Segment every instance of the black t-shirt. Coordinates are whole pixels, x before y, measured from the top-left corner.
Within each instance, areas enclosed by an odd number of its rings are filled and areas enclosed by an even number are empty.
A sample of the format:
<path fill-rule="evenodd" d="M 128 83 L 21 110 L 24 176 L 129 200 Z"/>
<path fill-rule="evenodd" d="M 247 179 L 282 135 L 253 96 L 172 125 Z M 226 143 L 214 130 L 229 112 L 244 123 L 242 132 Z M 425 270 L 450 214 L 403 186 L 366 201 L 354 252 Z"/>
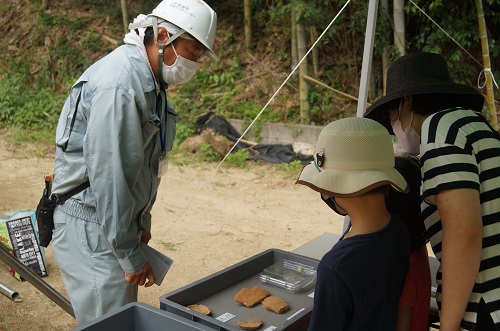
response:
<path fill-rule="evenodd" d="M 363 235 L 359 235 L 341 240 L 321 259 L 318 268 L 313 311 L 308 331 L 334 331 L 338 330 L 347 331 L 383 331 L 394 330 L 397 318 L 398 308 L 400 298 L 407 274 L 409 262 L 409 240 L 406 228 L 397 216 L 393 215 L 390 224 L 379 232 Z"/>

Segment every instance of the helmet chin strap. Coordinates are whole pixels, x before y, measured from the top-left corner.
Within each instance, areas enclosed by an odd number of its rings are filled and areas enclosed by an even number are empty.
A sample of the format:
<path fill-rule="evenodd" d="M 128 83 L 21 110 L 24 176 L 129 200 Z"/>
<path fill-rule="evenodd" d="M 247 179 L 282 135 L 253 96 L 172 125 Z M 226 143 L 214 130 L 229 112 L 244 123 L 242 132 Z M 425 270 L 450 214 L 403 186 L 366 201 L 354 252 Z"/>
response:
<path fill-rule="evenodd" d="M 169 87 L 168 86 L 165 82 L 166 78 L 165 80 L 162 76 L 163 74 L 162 66 L 163 68 L 163 59 L 164 49 L 167 45 L 168 44 L 168 40 L 167 39 L 167 43 L 160 43 L 159 39 L 158 38 L 158 18 L 156 17 L 152 17 L 152 22 L 154 34 L 158 47 L 158 62 L 157 60 L 158 71 L 160 86 L 162 88 L 165 86 Z"/>
<path fill-rule="evenodd" d="M 169 86 L 166 82 L 166 77 L 162 77 L 163 73 L 163 60 L 164 50 L 166 46 L 167 46 L 185 32 L 182 28 L 176 33 L 168 38 L 165 43 L 160 43 L 158 36 L 158 18 L 154 16 L 152 18 L 152 22 L 154 34 L 156 40 L 158 45 L 158 72 L 160 84 L 162 88 L 166 88 Z"/>

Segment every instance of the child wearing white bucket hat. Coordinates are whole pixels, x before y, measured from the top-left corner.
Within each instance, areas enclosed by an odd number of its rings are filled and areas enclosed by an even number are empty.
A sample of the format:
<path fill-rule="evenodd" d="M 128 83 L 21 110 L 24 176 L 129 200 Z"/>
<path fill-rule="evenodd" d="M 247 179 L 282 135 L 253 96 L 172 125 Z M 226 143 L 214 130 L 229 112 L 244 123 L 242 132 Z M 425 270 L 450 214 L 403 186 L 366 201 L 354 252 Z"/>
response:
<path fill-rule="evenodd" d="M 392 140 L 388 132 L 381 124 L 366 118 L 355 117 L 338 120 L 327 125 L 321 132 L 318 138 L 315 160 L 303 169 L 296 183 L 307 186 L 320 193 L 323 200 L 341 215 L 349 215 L 352 227 L 320 261 L 317 272 L 317 280 L 314 297 L 314 306 L 308 331 L 341 330 L 357 330 L 386 331 L 395 329 L 400 298 L 407 274 L 409 259 L 409 239 L 407 230 L 397 215 L 393 215 L 386 209 L 385 198 L 391 186 L 398 191 L 407 192 L 407 183 L 400 173 L 394 168 L 395 162 Z"/>

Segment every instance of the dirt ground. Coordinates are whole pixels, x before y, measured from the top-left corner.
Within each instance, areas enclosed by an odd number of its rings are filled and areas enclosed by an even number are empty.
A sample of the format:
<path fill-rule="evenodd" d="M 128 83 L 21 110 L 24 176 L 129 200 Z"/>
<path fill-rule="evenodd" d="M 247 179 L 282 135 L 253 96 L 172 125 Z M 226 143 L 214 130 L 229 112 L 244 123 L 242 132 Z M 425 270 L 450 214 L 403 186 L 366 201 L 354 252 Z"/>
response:
<path fill-rule="evenodd" d="M 268 249 L 273 248 L 291 251 L 326 232 L 340 234 L 343 224 L 343 218 L 335 214 L 319 199 L 319 195 L 308 188 L 294 184 L 297 176 L 285 176 L 282 170 L 273 165 L 261 163 L 254 163 L 243 169 L 229 167 L 224 164 L 215 172 L 216 164 L 185 161 L 179 165 L 170 164 L 170 168 L 159 189 L 157 201 L 153 209 L 153 238 L 150 245 L 172 258 L 174 262 L 162 285 L 139 289 L 139 301 L 159 308 L 159 298 L 163 295 Z M 30 330 L 45 331 L 70 330 L 77 325 L 73 318 L 29 283 L 16 281 L 9 273 L 6 265 L 0 261 L 0 282 L 18 292 L 23 302 L 16 303 L 0 293 L 0 331 L 19 331 Z M 0 217 L 7 217 L 17 210 L 35 209 L 43 186 L 43 173 L 52 173 L 53 157 L 36 158 L 19 152 L 19 147 L 14 148 L 0 136 L 0 173 L 2 177 L 2 189 L 0 193 Z M 67 297 L 50 245 L 45 251 L 49 277 L 42 278 L 57 291 Z"/>

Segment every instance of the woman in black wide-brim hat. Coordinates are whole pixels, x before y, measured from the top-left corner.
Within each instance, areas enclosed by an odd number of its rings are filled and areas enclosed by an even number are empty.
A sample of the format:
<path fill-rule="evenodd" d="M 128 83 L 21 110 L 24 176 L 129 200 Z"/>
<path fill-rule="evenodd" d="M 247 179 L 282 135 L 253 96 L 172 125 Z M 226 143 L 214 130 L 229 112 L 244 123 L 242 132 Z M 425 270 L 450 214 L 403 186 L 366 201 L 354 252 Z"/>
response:
<path fill-rule="evenodd" d="M 431 245 L 436 257 L 441 263 L 436 278 L 438 284 L 437 297 L 440 308 L 440 330 L 484 330 L 500 330 L 500 141 L 497 134 L 483 117 L 478 114 L 482 109 L 485 98 L 473 88 L 453 82 L 450 77 L 446 61 L 439 54 L 425 53 L 416 53 L 404 56 L 394 62 L 388 71 L 387 94 L 369 107 L 363 116 L 379 121 L 396 137 L 401 148 L 414 155 L 420 155 L 422 178 L 422 211 Z"/>

